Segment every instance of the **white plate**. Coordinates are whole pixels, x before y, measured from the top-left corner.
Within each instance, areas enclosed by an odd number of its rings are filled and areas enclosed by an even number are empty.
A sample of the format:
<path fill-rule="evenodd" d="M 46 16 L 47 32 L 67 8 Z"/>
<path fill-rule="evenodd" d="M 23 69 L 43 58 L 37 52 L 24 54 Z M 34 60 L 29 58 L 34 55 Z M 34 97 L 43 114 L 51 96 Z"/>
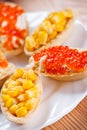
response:
<path fill-rule="evenodd" d="M 80 101 L 87 95 L 87 79 L 85 79 L 73 82 L 59 82 L 55 80 L 53 80 L 49 78 L 41 77 L 43 85 L 43 97 L 40 105 L 36 111 L 29 120 L 29 123 L 26 125 L 17 125 L 7 120 L 1 112 L 0 115 L 0 130 L 22 130 L 38 130 L 44 127 L 53 123 L 61 118 L 69 112 L 74 108 L 75 108 Z M 72 47 L 80 47 L 86 49 L 87 49 L 87 31 L 85 26 L 81 22 L 77 20 L 75 23 L 72 34 L 71 35 L 68 40 L 65 44 L 66 44 Z M 37 13 L 28 13 L 26 14 L 30 27 L 30 31 L 32 32 L 41 22 L 47 14 L 47 12 L 39 12 Z M 16 57 L 8 59 L 15 63 L 17 67 L 26 65 L 28 62 L 28 57 L 27 57 L 23 54 Z"/>

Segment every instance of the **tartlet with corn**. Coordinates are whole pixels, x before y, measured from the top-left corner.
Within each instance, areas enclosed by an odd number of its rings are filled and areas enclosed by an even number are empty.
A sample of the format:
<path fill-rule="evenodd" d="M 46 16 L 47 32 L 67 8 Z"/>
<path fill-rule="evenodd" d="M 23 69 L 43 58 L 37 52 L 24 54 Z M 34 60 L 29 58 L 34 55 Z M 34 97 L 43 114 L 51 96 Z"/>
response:
<path fill-rule="evenodd" d="M 14 73 L 5 83 L 2 88 L 1 93 L 1 109 L 3 113 L 6 117 L 7 119 L 11 121 L 19 124 L 23 124 L 28 122 L 28 120 L 34 111 L 35 111 L 41 100 L 42 92 L 42 85 L 38 76 L 33 70 L 29 69 L 30 70 L 24 69 L 19 68 L 17 69 L 16 69 Z"/>
<path fill-rule="evenodd" d="M 32 53 L 38 51 L 38 49 L 41 49 L 45 47 L 45 46 L 47 47 L 57 45 L 59 45 L 65 42 L 65 41 L 68 37 L 71 32 L 72 28 L 73 27 L 76 15 L 76 12 L 69 9 L 67 9 L 57 12 L 53 12 L 48 15 L 45 19 L 33 33 L 31 36 L 27 36 L 25 41 L 25 45 L 24 50 L 26 54 L 30 56 L 30 55 L 34 54 Z"/>

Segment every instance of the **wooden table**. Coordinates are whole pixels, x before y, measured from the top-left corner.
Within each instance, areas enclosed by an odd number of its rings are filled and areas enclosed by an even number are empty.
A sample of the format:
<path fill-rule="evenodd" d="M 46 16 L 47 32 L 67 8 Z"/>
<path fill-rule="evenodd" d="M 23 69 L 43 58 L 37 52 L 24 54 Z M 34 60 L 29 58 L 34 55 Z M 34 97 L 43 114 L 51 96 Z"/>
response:
<path fill-rule="evenodd" d="M 12 0 L 13 1 L 14 1 L 20 5 L 24 8 L 25 8 L 26 11 L 44 11 L 57 10 L 63 8 L 70 7 L 68 8 L 73 8 L 79 11 L 79 17 L 81 20 L 82 21 L 86 24 L 87 24 L 87 0 L 59 0 L 61 1 L 57 0 Z M 65 116 L 60 120 L 53 124 L 43 129 L 44 130 L 87 130 L 87 95 L 74 110 Z M 10 0 L 8 0 L 10 1 L 12 1 Z"/>

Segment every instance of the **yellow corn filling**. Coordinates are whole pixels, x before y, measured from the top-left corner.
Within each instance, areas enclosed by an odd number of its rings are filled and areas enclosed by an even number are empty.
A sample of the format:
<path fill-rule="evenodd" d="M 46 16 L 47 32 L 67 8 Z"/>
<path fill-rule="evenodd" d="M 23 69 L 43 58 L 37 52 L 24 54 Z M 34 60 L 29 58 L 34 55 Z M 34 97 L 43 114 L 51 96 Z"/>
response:
<path fill-rule="evenodd" d="M 36 82 L 37 76 L 34 72 L 33 70 L 27 71 L 28 70 L 19 69 L 21 68 L 17 69 L 16 69 L 15 73 L 12 75 L 10 79 L 6 81 L 5 86 L 7 87 L 3 88 L 2 89 L 2 97 L 1 95 L 2 101 L 3 101 L 5 106 L 11 114 L 12 114 L 17 117 L 23 117 L 27 115 L 29 111 L 33 109 L 37 101 L 38 93 L 38 88 L 36 86 Z"/>
<path fill-rule="evenodd" d="M 54 12 L 48 15 L 48 16 L 37 29 L 32 35 L 27 37 L 25 41 L 25 48 L 29 51 L 33 51 L 42 46 L 43 45 L 47 44 L 49 42 L 53 39 L 56 38 L 57 35 L 63 31 L 66 27 L 68 22 L 73 16 L 72 11 L 68 9 L 63 11 L 58 12 Z"/>

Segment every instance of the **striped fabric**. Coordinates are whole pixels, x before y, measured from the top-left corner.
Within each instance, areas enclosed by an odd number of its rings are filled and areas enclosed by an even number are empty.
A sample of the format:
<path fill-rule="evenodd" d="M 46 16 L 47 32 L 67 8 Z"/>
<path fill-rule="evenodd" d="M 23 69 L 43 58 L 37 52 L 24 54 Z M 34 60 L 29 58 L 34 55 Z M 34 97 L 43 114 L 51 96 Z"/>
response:
<path fill-rule="evenodd" d="M 47 127 L 41 130 L 87 130 L 87 95 L 74 110 L 67 115 L 65 116 L 60 120 L 50 126 Z"/>

